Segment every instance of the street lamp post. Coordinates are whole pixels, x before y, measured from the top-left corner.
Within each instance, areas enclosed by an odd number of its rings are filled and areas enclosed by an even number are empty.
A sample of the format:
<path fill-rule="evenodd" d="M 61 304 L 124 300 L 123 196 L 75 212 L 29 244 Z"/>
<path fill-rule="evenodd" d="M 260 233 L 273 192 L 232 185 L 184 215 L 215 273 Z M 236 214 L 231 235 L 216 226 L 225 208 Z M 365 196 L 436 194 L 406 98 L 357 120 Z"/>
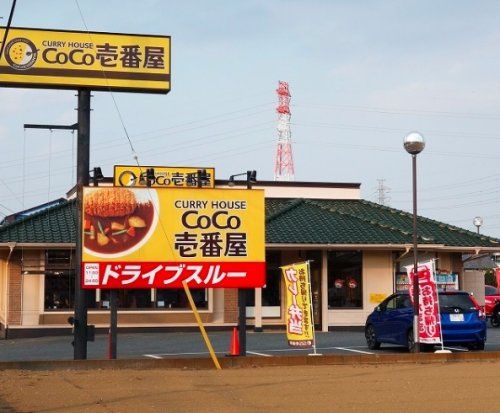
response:
<path fill-rule="evenodd" d="M 483 220 L 482 217 L 476 216 L 473 220 L 473 224 L 475 225 L 477 229 L 477 233 L 479 234 L 480 232 L 480 228 L 483 224 Z"/>
<path fill-rule="evenodd" d="M 412 158 L 412 178 L 413 200 L 413 262 L 414 266 L 413 289 L 413 298 L 414 318 L 413 322 L 414 344 L 414 352 L 420 352 L 419 337 L 419 291 L 418 268 L 418 254 L 417 231 L 417 156 L 425 147 L 424 136 L 417 132 L 411 132 L 404 137 L 404 147 L 407 152 L 411 154 Z"/>

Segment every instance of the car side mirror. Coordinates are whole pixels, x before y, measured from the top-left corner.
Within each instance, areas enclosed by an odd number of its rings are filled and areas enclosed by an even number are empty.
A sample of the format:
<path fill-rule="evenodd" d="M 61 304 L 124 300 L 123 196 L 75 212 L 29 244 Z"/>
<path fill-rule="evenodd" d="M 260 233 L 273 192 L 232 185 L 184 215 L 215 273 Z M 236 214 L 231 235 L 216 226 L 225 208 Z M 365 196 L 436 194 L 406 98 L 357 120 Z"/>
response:
<path fill-rule="evenodd" d="M 375 309 L 375 311 L 380 312 L 381 312 L 381 307 L 380 306 L 376 306 Z"/>

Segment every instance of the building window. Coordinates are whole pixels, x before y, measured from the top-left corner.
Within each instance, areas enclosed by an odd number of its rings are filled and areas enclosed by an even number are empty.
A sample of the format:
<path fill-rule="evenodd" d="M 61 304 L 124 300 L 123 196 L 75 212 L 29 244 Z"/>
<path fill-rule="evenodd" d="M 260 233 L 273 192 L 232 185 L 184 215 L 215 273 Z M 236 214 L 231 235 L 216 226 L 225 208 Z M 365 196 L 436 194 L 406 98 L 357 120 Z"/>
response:
<path fill-rule="evenodd" d="M 190 307 L 184 289 L 160 289 L 156 290 L 156 303 L 154 300 L 150 289 L 123 289 L 118 291 L 118 308 L 121 310 L 137 310 L 160 309 L 189 309 Z M 198 309 L 208 309 L 208 289 L 192 289 L 191 292 L 194 301 Z M 103 309 L 109 309 L 110 305 L 110 290 L 101 290 L 101 298 L 100 307 Z"/>
<path fill-rule="evenodd" d="M 328 304 L 329 308 L 362 308 L 362 253 L 359 251 L 330 251 L 328 254 Z"/>
<path fill-rule="evenodd" d="M 73 267 L 74 263 L 74 251 L 70 250 L 47 250 L 45 254 L 44 287 L 44 310 L 66 310 L 74 308 L 75 271 Z"/>
<path fill-rule="evenodd" d="M 281 302 L 281 281 L 282 275 L 280 267 L 281 265 L 281 251 L 266 251 L 266 284 L 262 291 L 262 306 L 280 306 Z"/>
<path fill-rule="evenodd" d="M 158 289 L 156 292 L 156 304 L 158 308 L 173 309 L 189 309 L 190 306 L 184 289 Z M 195 304 L 198 309 L 208 309 L 208 289 L 191 289 L 191 294 Z"/>
<path fill-rule="evenodd" d="M 44 276 L 44 309 L 48 311 L 57 310 L 74 310 L 75 276 L 75 250 L 60 250 L 54 249 L 45 251 L 45 263 L 43 272 Z M 96 308 L 95 294 L 94 290 L 89 290 L 86 295 L 87 301 L 87 307 L 90 309 Z"/>
<path fill-rule="evenodd" d="M 74 271 L 65 270 L 56 273 L 45 274 L 45 295 L 44 306 L 45 310 L 55 310 L 70 309 L 74 308 Z"/>
<path fill-rule="evenodd" d="M 151 295 L 151 289 L 119 289 L 118 292 L 118 309 L 122 310 L 123 309 L 135 310 L 146 309 L 152 308 Z M 102 289 L 101 292 L 101 308 L 106 309 L 110 308 L 110 290 L 106 290 Z"/>
<path fill-rule="evenodd" d="M 282 276 L 280 267 L 281 263 L 281 251 L 266 251 L 266 282 L 265 287 L 262 288 L 262 306 L 280 306 L 281 299 L 280 298 L 281 278 Z M 246 306 L 251 307 L 255 307 L 255 289 L 245 289 L 246 299 Z"/>

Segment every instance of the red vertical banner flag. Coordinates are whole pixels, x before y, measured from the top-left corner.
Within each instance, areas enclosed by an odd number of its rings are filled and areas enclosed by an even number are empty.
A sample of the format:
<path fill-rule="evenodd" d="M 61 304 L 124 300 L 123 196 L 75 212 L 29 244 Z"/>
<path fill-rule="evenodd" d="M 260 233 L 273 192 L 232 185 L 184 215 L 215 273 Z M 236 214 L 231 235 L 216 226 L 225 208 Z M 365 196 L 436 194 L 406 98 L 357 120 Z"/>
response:
<path fill-rule="evenodd" d="M 420 343 L 433 344 L 441 343 L 441 322 L 439 308 L 438 293 L 435 279 L 433 262 L 429 261 L 418 265 L 417 274 L 419 285 L 419 339 Z M 414 266 L 408 266 L 406 267 L 410 281 L 410 286 L 409 290 L 410 298 L 413 304 L 413 294 Z"/>

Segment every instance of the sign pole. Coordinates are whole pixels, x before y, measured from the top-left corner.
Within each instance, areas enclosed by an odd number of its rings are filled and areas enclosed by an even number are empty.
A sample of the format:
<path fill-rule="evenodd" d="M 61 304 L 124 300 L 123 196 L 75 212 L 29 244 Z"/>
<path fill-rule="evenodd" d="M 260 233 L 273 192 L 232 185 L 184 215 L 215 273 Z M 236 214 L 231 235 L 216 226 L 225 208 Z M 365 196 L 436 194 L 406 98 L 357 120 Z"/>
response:
<path fill-rule="evenodd" d="M 83 187 L 89 185 L 89 162 L 90 132 L 90 98 L 91 91 L 88 89 L 78 89 L 78 120 L 77 149 L 77 213 L 76 231 L 77 235 L 76 240 L 75 278 L 74 343 L 74 360 L 87 359 L 87 291 L 81 288 L 82 237 L 83 207 Z"/>
<path fill-rule="evenodd" d="M 312 294 L 312 281 L 310 265 L 311 260 L 308 260 L 307 263 L 308 275 L 309 289 L 310 303 L 311 319 L 313 335 L 313 353 L 307 355 L 312 356 L 321 356 L 322 354 L 317 353 L 316 344 L 316 336 L 315 329 L 314 316 L 314 312 Z"/>
<path fill-rule="evenodd" d="M 109 359 L 117 359 L 117 320 L 118 298 L 118 293 L 116 289 L 112 289 L 110 292 L 110 319 L 109 342 Z"/>
<path fill-rule="evenodd" d="M 238 288 L 238 327 L 240 350 L 240 356 L 246 356 L 246 293 L 246 289 Z M 247 189 L 252 189 L 252 171 L 247 171 Z"/>
<path fill-rule="evenodd" d="M 240 350 L 240 356 L 246 356 L 246 290 L 240 287 L 238 290 L 238 327 Z"/>

